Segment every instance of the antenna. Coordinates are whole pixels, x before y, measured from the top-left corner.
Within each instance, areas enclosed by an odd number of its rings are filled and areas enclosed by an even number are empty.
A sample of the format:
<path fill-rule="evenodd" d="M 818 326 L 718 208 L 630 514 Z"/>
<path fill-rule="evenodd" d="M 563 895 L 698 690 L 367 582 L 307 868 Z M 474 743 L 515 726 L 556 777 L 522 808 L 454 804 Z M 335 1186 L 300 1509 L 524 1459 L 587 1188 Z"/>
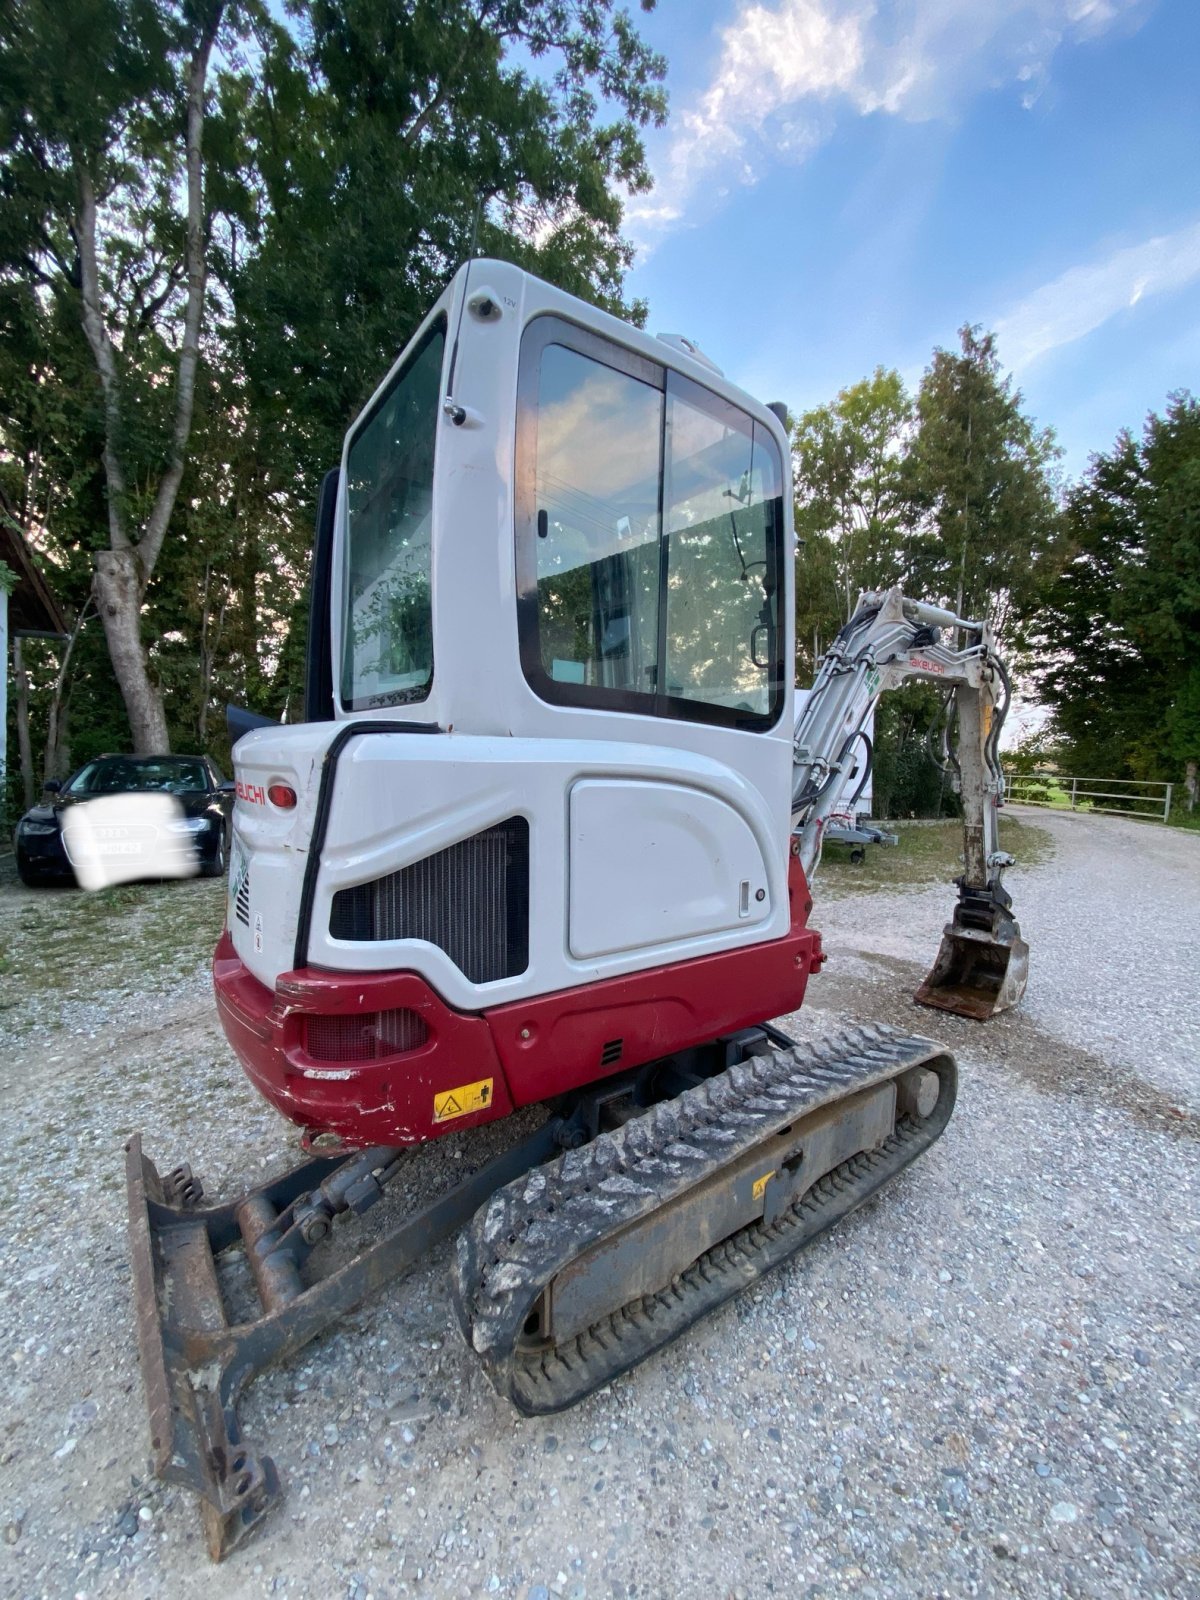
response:
<path fill-rule="evenodd" d="M 466 269 L 458 312 L 447 382 L 447 392 L 442 405 L 443 412 L 457 426 L 462 426 L 466 419 L 466 410 L 453 398 L 453 393 L 463 312 L 467 301 L 470 273 L 475 254 L 478 229 L 483 204 L 482 197 L 477 203 L 473 217 Z"/>

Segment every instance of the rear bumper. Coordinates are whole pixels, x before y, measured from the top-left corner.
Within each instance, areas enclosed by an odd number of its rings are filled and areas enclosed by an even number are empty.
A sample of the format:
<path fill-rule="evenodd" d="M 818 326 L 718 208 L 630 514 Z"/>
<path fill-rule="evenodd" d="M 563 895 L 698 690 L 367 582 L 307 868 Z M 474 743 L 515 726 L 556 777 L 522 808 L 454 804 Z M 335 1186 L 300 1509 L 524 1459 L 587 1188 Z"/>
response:
<path fill-rule="evenodd" d="M 416 973 L 337 973 L 309 967 L 282 974 L 271 992 L 247 970 L 226 931 L 216 950 L 213 969 L 217 1006 L 227 1036 L 255 1087 L 283 1114 L 312 1133 L 332 1133 L 351 1146 L 412 1144 L 483 1123 L 611 1075 L 798 1009 L 808 980 L 823 962 L 820 935 L 806 926 L 811 903 L 799 865 L 793 861 L 791 931 L 782 939 L 664 966 L 471 1014 L 454 1010 Z"/>
<path fill-rule="evenodd" d="M 225 1032 L 253 1084 L 282 1114 L 314 1134 L 331 1133 L 353 1146 L 414 1143 L 511 1113 L 513 1107 L 485 1020 L 452 1011 L 419 976 L 409 973 L 363 974 L 328 973 L 309 968 L 281 975 L 272 994 L 248 971 L 225 931 L 215 953 L 213 969 L 217 1006 Z M 485 1102 L 469 1112 L 445 1104 L 447 1094 L 490 1080 Z M 410 1048 L 388 1048 L 386 1019 L 399 1013 L 413 1013 L 420 1023 L 408 1021 L 390 1031 L 403 1044 L 420 1037 Z M 451 1113 L 437 1118 L 437 1107 Z"/>

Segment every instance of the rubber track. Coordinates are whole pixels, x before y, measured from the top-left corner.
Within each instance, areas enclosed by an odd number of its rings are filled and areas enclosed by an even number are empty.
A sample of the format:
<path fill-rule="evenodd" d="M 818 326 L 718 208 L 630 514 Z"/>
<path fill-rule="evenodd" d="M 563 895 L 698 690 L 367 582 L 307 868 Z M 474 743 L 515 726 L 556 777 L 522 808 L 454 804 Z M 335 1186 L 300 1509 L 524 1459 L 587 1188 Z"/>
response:
<path fill-rule="evenodd" d="M 498 1190 L 459 1236 L 453 1286 L 459 1322 L 498 1390 L 526 1414 L 544 1414 L 571 1405 L 680 1335 L 692 1323 L 788 1257 L 873 1194 L 935 1141 L 949 1120 L 955 1098 L 956 1070 L 953 1058 L 931 1040 L 879 1025 L 856 1028 L 822 1040 L 755 1056 Z M 543 1288 L 566 1264 L 607 1236 L 669 1203 L 776 1132 L 824 1106 L 921 1065 L 939 1076 L 940 1096 L 929 1119 L 901 1119 L 883 1146 L 852 1158 L 822 1178 L 769 1226 L 756 1222 L 714 1247 L 660 1292 L 625 1304 L 565 1345 L 534 1353 L 516 1348 L 525 1321 Z"/>

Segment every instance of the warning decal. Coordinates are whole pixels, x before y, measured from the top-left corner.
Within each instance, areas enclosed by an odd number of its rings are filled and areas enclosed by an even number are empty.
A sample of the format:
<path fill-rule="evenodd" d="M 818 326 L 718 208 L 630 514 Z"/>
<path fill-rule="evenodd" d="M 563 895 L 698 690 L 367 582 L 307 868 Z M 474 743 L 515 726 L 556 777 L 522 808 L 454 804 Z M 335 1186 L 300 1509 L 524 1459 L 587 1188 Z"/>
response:
<path fill-rule="evenodd" d="M 491 1104 L 494 1080 L 489 1078 L 434 1095 L 434 1123 L 440 1123 L 484 1109 Z"/>
<path fill-rule="evenodd" d="M 774 1175 L 775 1168 L 770 1170 L 754 1181 L 752 1189 L 752 1197 L 756 1200 L 762 1197 L 769 1181 Z"/>

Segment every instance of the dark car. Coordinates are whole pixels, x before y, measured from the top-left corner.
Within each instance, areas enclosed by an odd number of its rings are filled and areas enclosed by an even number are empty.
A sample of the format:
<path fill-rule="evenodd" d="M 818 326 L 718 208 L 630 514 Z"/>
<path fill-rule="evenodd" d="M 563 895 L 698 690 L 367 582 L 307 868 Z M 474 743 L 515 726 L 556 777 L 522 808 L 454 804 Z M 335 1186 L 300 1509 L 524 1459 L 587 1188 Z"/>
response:
<path fill-rule="evenodd" d="M 222 876 L 227 864 L 229 819 L 235 788 L 206 756 L 145 756 L 105 755 L 87 763 L 62 785 L 52 781 L 46 785 L 47 798 L 23 815 L 16 829 L 16 860 L 20 879 L 29 886 L 76 881 L 63 836 L 62 817 L 68 807 L 107 796 L 162 794 L 173 796 L 182 811 L 182 818 L 170 824 L 171 839 L 159 842 L 171 850 L 192 850 L 202 876 Z M 139 843 L 136 835 L 145 831 L 133 823 L 127 830 L 131 847 Z M 122 841 L 114 840 L 114 848 L 122 849 Z"/>

